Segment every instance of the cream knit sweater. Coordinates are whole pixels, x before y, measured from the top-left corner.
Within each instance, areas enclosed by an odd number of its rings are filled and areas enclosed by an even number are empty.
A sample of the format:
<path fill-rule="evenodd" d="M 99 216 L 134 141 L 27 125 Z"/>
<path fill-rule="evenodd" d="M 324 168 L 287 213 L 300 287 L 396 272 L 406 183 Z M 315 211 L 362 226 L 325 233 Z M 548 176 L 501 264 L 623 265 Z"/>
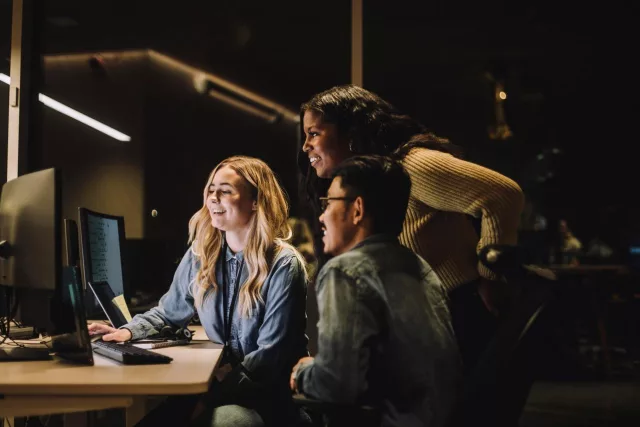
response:
<path fill-rule="evenodd" d="M 478 262 L 477 254 L 481 248 L 489 244 L 515 244 L 517 240 L 517 228 L 524 201 L 522 190 L 514 181 L 492 170 L 457 158 L 447 153 L 416 147 L 401 161 L 411 178 L 412 185 L 408 209 L 400 239 L 403 244 L 424 258 L 431 266 L 449 291 L 480 276 L 495 280 L 495 275 Z M 464 214 L 481 219 L 481 233 L 478 237 L 469 219 Z"/>

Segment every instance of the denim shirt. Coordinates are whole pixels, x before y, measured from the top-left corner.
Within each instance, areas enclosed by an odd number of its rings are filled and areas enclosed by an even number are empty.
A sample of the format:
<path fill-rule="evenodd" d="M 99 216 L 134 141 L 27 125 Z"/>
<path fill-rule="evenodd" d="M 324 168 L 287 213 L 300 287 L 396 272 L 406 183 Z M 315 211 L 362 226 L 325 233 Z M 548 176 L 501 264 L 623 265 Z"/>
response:
<path fill-rule="evenodd" d="M 265 383 L 273 381 L 286 386 L 292 367 L 299 358 L 307 355 L 306 318 L 306 278 L 303 266 L 291 249 L 284 247 L 276 256 L 261 291 L 264 304 L 258 303 L 250 317 L 242 316 L 239 303 L 232 315 L 229 349 L 250 375 L 251 380 Z M 185 327 L 196 312 L 209 339 L 214 342 L 224 344 L 224 323 L 225 303 L 220 286 L 230 286 L 223 282 L 222 259 L 217 262 L 216 277 L 219 288 L 215 291 L 210 288 L 204 296 L 202 307 L 196 309 L 194 302 L 193 286 L 199 266 L 197 258 L 189 247 L 176 271 L 170 289 L 160 300 L 158 305 L 145 313 L 137 315 L 124 327 L 131 331 L 133 339 L 139 339 L 158 333 L 163 326 Z M 243 252 L 233 253 L 228 247 L 223 259 L 227 264 L 228 278 L 235 282 L 234 266 L 243 266 L 239 279 L 240 284 L 245 283 L 249 273 L 247 264 L 242 262 Z M 227 295 L 232 295 L 233 289 L 228 288 Z"/>
<path fill-rule="evenodd" d="M 303 365 L 297 370 L 296 379 L 299 391 L 310 397 L 324 401 L 351 404 L 372 404 L 381 409 L 382 426 L 422 426 L 439 427 L 445 425 L 457 397 L 461 374 L 461 363 L 451 323 L 446 294 L 440 281 L 426 261 L 402 246 L 394 236 L 376 235 L 366 239 L 351 250 L 330 260 L 319 273 L 317 280 L 317 290 L 320 319 L 319 324 L 318 353 L 314 360 Z"/>

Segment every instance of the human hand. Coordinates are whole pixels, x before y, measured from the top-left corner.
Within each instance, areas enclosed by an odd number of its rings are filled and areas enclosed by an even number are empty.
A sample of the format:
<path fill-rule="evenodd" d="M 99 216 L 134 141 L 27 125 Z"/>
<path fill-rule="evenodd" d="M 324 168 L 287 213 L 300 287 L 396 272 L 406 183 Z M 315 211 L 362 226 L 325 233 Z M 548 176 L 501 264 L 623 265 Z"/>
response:
<path fill-rule="evenodd" d="M 226 376 L 232 369 L 232 368 L 231 364 L 225 364 L 217 369 L 215 373 L 215 375 L 216 379 L 220 382 L 222 382 Z"/>
<path fill-rule="evenodd" d="M 88 325 L 88 329 L 89 335 L 103 335 L 112 333 L 116 331 L 117 331 L 117 329 L 103 323 L 92 323 Z"/>
<path fill-rule="evenodd" d="M 132 336 L 131 332 L 127 329 L 117 329 L 107 325 L 100 323 L 93 323 L 88 326 L 89 334 L 92 335 L 98 335 L 103 334 L 102 339 L 104 341 L 113 341 L 122 342 L 131 340 Z"/>
<path fill-rule="evenodd" d="M 302 365 L 308 362 L 313 361 L 314 357 L 302 357 L 293 368 L 292 371 L 290 378 L 290 387 L 293 392 L 298 393 L 297 385 L 296 380 L 296 376 L 297 372 L 301 365 Z"/>

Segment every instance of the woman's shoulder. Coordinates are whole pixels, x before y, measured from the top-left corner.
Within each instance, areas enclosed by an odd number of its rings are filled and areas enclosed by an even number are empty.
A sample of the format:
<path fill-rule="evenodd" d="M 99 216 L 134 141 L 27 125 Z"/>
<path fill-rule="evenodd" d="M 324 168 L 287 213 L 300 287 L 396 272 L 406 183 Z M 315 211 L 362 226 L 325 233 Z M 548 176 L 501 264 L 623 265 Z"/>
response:
<path fill-rule="evenodd" d="M 460 161 L 461 160 L 449 153 L 424 147 L 414 147 L 402 158 L 401 163 L 406 164 L 410 164 L 421 163 L 427 165 L 436 162 Z"/>
<path fill-rule="evenodd" d="M 448 153 L 421 147 L 418 147 L 411 150 L 401 161 L 402 164 L 412 178 L 429 178 L 433 183 L 435 178 L 440 178 L 439 184 L 446 184 L 449 178 L 453 176 L 458 177 L 466 177 L 471 179 L 475 182 L 484 182 L 504 188 L 513 188 L 520 191 L 519 186 L 511 179 L 492 169 L 470 161 L 458 158 Z"/>
<path fill-rule="evenodd" d="M 192 265 L 197 262 L 199 258 L 194 251 L 194 249 L 193 245 L 189 245 L 184 254 L 182 258 L 182 259 L 181 263 L 186 264 L 192 264 Z"/>
<path fill-rule="evenodd" d="M 301 255 L 294 246 L 288 243 L 284 242 L 277 242 L 275 249 L 274 264 L 290 263 L 294 263 L 298 264 L 302 259 Z"/>
<path fill-rule="evenodd" d="M 186 275 L 190 278 L 195 275 L 200 267 L 200 260 L 194 249 L 193 245 L 189 245 L 181 259 L 178 264 L 177 273 Z"/>
<path fill-rule="evenodd" d="M 279 242 L 276 246 L 276 252 L 274 257 L 273 266 L 274 269 L 280 269 L 288 267 L 288 269 L 291 273 L 295 273 L 299 272 L 302 273 L 306 271 L 304 258 L 294 246 L 286 242 Z"/>

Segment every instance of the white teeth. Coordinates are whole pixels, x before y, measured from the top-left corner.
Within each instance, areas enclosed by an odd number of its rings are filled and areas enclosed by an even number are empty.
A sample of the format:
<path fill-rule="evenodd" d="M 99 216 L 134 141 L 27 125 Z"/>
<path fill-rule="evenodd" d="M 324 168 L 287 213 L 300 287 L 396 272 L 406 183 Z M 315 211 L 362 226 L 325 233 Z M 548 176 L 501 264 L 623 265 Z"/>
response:
<path fill-rule="evenodd" d="M 313 164 L 319 160 L 320 160 L 320 157 L 310 157 L 309 160 L 310 160 L 310 164 Z"/>
<path fill-rule="evenodd" d="M 213 213 L 216 214 L 221 214 L 227 212 L 225 211 L 215 211 L 214 209 Z"/>

